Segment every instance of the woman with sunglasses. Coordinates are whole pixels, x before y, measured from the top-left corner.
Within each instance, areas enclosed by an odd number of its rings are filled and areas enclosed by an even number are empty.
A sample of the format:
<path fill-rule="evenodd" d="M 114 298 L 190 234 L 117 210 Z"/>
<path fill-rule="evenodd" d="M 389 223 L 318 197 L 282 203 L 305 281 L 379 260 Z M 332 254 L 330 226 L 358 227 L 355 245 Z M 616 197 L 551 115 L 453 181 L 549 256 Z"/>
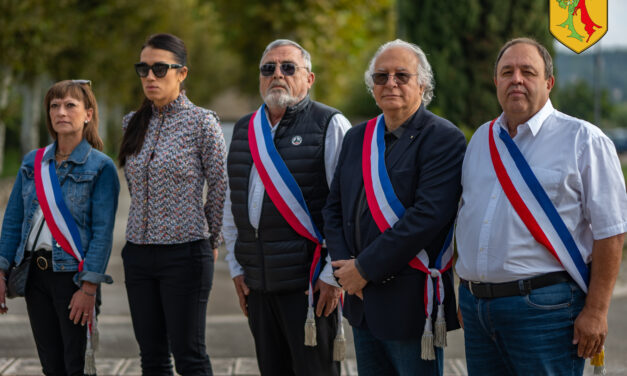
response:
<path fill-rule="evenodd" d="M 25 156 L 19 171 L 5 212 L 0 241 L 0 313 L 8 312 L 5 301 L 7 272 L 12 265 L 22 266 L 28 271 L 24 291 L 9 291 L 10 295 L 24 295 L 30 322 L 44 375 L 74 375 L 95 374 L 92 345 L 87 339 L 94 327 L 96 303 L 99 283 L 112 283 L 111 277 L 105 274 L 111 250 L 113 230 L 119 190 L 117 170 L 112 160 L 101 152 L 103 145 L 98 133 L 98 106 L 88 80 L 66 80 L 54 84 L 45 95 L 46 126 L 54 142 L 46 147 L 31 152 Z M 86 368 L 86 349 L 91 355 Z M 14 266 L 10 273 L 19 273 Z"/>
<path fill-rule="evenodd" d="M 128 297 L 135 335 L 140 347 L 142 373 L 152 375 L 172 375 L 170 351 L 174 357 L 177 372 L 182 375 L 211 375 L 212 371 L 205 345 L 205 316 L 213 275 L 214 259 L 221 241 L 222 213 L 226 187 L 225 168 L 225 143 L 217 115 L 211 111 L 195 106 L 181 89 L 189 71 L 186 65 L 187 54 L 183 41 L 169 33 L 150 36 L 141 49 L 140 62 L 134 65 L 143 87 L 145 98 L 139 109 L 124 118 L 123 125 L 125 130 L 119 156 L 120 164 L 124 169 L 131 196 L 131 203 L 126 234 L 127 242 L 122 252 Z M 206 204 L 203 204 L 203 187 L 206 181 L 208 186 Z"/>

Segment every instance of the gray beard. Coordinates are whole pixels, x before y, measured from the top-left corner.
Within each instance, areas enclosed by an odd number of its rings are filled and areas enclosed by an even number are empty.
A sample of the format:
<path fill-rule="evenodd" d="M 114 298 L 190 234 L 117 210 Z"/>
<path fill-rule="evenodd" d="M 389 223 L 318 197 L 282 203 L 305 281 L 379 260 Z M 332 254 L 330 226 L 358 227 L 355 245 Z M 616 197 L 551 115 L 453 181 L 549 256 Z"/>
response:
<path fill-rule="evenodd" d="M 270 107 L 286 108 L 297 103 L 298 103 L 298 98 L 292 96 L 285 92 L 271 92 L 263 97 L 265 103 Z"/>

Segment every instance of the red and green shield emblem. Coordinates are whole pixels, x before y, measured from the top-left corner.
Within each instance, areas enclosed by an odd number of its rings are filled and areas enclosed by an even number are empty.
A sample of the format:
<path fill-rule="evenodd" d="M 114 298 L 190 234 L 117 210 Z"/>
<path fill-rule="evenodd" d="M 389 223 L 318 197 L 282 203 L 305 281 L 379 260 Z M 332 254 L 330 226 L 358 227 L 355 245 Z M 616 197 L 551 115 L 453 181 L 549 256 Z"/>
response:
<path fill-rule="evenodd" d="M 580 53 L 593 45 L 597 42 L 606 34 L 608 27 L 608 4 L 607 0 L 549 0 L 549 29 L 552 35 L 561 43 L 576 53 Z"/>

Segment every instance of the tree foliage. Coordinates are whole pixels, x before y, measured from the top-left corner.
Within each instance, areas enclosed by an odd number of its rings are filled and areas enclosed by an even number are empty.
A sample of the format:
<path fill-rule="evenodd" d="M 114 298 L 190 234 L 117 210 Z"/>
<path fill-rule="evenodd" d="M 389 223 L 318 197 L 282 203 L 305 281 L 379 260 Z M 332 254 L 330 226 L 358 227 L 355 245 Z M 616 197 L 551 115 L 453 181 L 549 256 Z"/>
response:
<path fill-rule="evenodd" d="M 561 87 L 553 87 L 551 98 L 555 105 L 560 111 L 572 116 L 594 123 L 595 121 L 595 113 L 594 109 L 595 95 L 594 91 L 585 80 L 579 80 Z M 599 94 L 599 111 L 603 118 L 609 119 L 613 117 L 615 106 L 611 103 L 608 89 L 602 89 Z M 606 124 L 594 124 L 598 126 L 603 126 Z"/>
<path fill-rule="evenodd" d="M 282 0 L 270 2 L 252 2 L 245 0 L 216 0 L 217 11 L 222 15 L 226 45 L 241 58 L 243 70 L 238 83 L 249 94 L 258 94 L 258 68 L 260 59 L 266 45 L 275 39 L 284 38 L 295 40 L 311 53 L 313 70 L 316 74 L 316 81 L 312 90 L 315 98 L 333 106 L 360 109 L 366 106 L 366 111 L 372 111 L 375 102 L 368 98 L 363 79 L 363 73 L 369 58 L 380 44 L 394 37 L 393 0 Z M 354 98 L 367 101 L 367 105 L 353 104 Z M 356 92 L 361 94 L 355 97 Z"/>
<path fill-rule="evenodd" d="M 436 0 L 398 0 L 398 30 L 399 37 L 418 44 L 425 52 L 433 68 L 436 82 L 435 97 L 431 105 L 432 110 L 447 117 L 457 125 L 475 128 L 500 113 L 493 82 L 493 64 L 499 49 L 507 40 L 517 37 L 526 36 L 534 38 L 552 51 L 552 39 L 548 31 L 548 2 L 544 0 L 532 0 L 517 2 L 494 0 L 469 0 L 462 2 L 452 2 Z"/>

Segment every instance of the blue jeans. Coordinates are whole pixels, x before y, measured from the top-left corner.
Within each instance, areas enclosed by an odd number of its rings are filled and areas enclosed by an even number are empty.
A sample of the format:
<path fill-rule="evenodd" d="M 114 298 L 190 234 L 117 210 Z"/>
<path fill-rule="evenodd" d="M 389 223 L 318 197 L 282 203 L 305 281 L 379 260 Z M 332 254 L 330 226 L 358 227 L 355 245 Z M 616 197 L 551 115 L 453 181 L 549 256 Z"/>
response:
<path fill-rule="evenodd" d="M 444 357 L 442 348 L 435 347 L 436 360 L 432 361 L 426 361 L 421 359 L 421 339 L 399 340 L 382 340 L 375 338 L 369 330 L 352 327 L 353 333 L 358 372 L 359 376 L 412 376 L 416 375 L 427 376 L 442 376 L 443 372 L 443 361 Z"/>
<path fill-rule="evenodd" d="M 529 295 L 487 299 L 479 299 L 473 296 L 465 286 L 459 285 L 459 302 L 463 317 L 466 358 L 469 376 L 478 375 L 482 376 L 525 375 L 583 375 L 585 360 L 577 356 L 577 346 L 572 344 L 575 319 L 584 306 L 585 294 L 574 282 L 565 282 L 533 290 Z"/>

